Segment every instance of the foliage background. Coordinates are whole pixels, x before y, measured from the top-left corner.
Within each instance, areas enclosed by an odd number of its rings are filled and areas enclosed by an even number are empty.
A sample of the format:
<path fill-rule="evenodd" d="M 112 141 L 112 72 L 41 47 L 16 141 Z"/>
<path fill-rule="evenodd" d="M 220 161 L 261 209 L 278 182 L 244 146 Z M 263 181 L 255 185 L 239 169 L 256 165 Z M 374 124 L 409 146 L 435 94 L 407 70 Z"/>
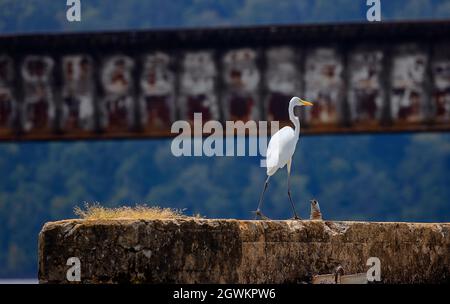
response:
<path fill-rule="evenodd" d="M 143 140 L 139 141 L 108 141 L 49 143 L 0 143 L 0 277 L 37 277 L 37 235 L 44 222 L 73 216 L 73 207 L 87 201 L 98 201 L 107 206 L 143 203 L 179 208 L 187 208 L 187 213 L 200 213 L 208 217 L 225 217 L 248 218 L 255 207 L 265 175 L 258 158 L 243 157 L 225 158 L 176 158 L 170 154 L 170 140 Z M 307 201 L 313 197 L 319 199 L 325 218 L 340 220 L 411 221 L 450 221 L 450 134 L 404 134 L 400 135 L 348 136 L 321 136 L 301 138 L 293 163 L 293 196 L 303 217 L 307 217 L 309 210 Z M 286 0 L 282 1 L 260 0 L 174 0 L 168 1 L 118 0 L 82 0 L 82 23 L 68 23 L 65 18 L 66 0 L 0 0 L 0 33 L 128 29 L 294 23 L 365 21 L 365 0 Z M 382 20 L 425 19 L 448 19 L 450 15 L 450 0 L 382 0 Z M 266 197 L 265 212 L 273 218 L 286 218 L 291 216 L 286 190 L 286 174 L 284 170 L 273 178 Z"/>

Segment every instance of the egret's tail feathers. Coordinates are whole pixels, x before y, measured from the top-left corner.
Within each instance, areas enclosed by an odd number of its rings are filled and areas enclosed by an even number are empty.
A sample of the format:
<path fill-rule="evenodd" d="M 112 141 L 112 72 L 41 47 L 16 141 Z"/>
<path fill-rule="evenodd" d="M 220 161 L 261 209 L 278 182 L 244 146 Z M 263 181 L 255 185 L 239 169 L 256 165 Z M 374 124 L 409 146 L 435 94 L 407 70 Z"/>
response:
<path fill-rule="evenodd" d="M 278 169 L 279 168 L 275 166 L 273 167 L 269 167 L 268 165 L 267 170 L 267 174 L 268 176 L 272 176 Z"/>

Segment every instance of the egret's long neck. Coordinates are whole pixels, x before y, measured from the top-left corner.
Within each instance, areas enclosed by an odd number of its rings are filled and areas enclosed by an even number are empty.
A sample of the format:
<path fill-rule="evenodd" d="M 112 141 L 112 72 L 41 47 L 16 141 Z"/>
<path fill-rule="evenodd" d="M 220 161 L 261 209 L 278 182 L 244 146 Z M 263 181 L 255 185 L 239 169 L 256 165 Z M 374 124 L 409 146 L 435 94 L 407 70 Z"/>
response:
<path fill-rule="evenodd" d="M 294 124 L 295 128 L 294 130 L 295 132 L 296 137 L 298 137 L 300 133 L 300 123 L 299 119 L 294 113 L 295 102 L 291 102 L 289 105 L 289 117 L 293 124 Z"/>

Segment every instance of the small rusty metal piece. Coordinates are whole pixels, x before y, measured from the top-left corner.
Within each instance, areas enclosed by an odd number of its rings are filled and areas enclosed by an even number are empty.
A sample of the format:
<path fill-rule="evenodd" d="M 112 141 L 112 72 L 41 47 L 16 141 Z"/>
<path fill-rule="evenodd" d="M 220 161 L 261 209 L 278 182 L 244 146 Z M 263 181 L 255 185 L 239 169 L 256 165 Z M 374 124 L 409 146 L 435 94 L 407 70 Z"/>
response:
<path fill-rule="evenodd" d="M 341 278 L 345 273 L 343 268 L 340 264 L 339 266 L 337 266 L 334 272 L 335 280 L 335 284 L 341 284 Z"/>
<path fill-rule="evenodd" d="M 317 275 L 313 276 L 312 284 L 368 284 L 366 273 L 359 273 L 346 275 L 342 266 L 338 265 L 332 274 Z"/>
<path fill-rule="evenodd" d="M 310 202 L 311 206 L 310 220 L 322 220 L 322 213 L 321 213 L 319 204 L 317 200 L 316 199 L 312 199 Z"/>

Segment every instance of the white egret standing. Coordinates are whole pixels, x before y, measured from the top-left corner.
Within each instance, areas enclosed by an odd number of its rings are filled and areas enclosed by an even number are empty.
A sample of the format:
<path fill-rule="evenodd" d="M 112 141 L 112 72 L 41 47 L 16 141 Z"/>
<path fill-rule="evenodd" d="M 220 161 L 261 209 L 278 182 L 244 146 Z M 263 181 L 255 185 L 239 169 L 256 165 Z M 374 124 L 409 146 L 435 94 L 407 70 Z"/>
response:
<path fill-rule="evenodd" d="M 300 219 L 297 214 L 291 197 L 290 188 L 290 175 L 292 159 L 293 154 L 294 154 L 300 131 L 300 122 L 298 117 L 294 115 L 294 110 L 295 106 L 312 106 L 312 102 L 305 101 L 297 97 L 293 97 L 290 101 L 288 110 L 290 119 L 294 125 L 294 129 L 288 126 L 284 127 L 272 136 L 269 142 L 267 152 L 267 159 L 266 163 L 267 167 L 267 177 L 259 201 L 257 210 L 255 212 L 258 217 L 268 219 L 261 212 L 264 194 L 267 188 L 270 177 L 276 173 L 278 169 L 282 168 L 287 164 L 288 186 L 288 195 L 293 211 L 295 219 Z"/>

